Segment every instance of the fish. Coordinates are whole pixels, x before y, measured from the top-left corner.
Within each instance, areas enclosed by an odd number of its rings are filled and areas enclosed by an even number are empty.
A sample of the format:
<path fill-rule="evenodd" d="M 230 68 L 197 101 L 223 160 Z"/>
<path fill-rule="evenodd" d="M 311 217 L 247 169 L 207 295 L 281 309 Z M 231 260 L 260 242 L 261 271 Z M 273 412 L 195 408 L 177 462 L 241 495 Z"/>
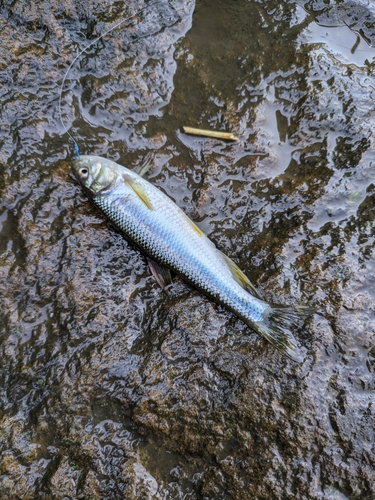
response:
<path fill-rule="evenodd" d="M 255 287 L 248 278 L 230 258 L 218 249 L 205 233 L 179 208 L 176 203 L 159 189 L 143 177 L 148 167 L 140 169 L 138 173 L 103 157 L 91 155 L 82 155 L 73 162 L 73 170 L 77 179 L 92 202 L 120 232 L 146 255 L 152 273 L 161 287 L 165 289 L 172 281 L 171 270 L 212 299 L 230 310 L 253 330 L 266 339 L 282 352 L 295 361 L 303 362 L 307 349 L 299 344 L 293 333 L 312 311 L 306 306 L 287 306 L 269 303 L 263 299 Z"/>

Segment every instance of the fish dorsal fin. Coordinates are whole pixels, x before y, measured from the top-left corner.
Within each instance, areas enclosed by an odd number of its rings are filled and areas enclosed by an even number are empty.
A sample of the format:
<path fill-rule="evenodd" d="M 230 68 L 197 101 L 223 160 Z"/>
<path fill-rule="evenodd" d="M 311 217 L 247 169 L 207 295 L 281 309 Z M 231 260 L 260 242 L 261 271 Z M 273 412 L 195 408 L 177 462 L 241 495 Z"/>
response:
<path fill-rule="evenodd" d="M 255 287 L 247 277 L 233 261 L 227 256 L 223 252 L 219 251 L 225 263 L 229 269 L 233 277 L 237 282 L 239 284 L 246 290 L 257 298 L 261 298 L 259 293 Z"/>
<path fill-rule="evenodd" d="M 137 179 L 133 179 L 130 175 L 124 174 L 123 175 L 124 180 L 133 191 L 135 194 L 144 204 L 149 210 L 153 210 L 153 207 L 145 190 L 141 184 Z"/>
<path fill-rule="evenodd" d="M 172 281 L 171 274 L 169 269 L 161 265 L 155 261 L 148 257 L 147 256 L 147 260 L 151 271 L 157 282 L 161 287 L 164 291 L 166 287 L 167 286 L 172 283 Z"/>

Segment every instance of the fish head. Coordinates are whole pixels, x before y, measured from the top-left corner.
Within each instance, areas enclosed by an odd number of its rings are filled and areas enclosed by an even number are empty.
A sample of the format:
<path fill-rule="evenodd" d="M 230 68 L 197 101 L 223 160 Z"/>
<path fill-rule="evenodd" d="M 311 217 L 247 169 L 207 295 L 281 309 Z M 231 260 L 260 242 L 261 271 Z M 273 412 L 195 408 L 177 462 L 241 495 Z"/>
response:
<path fill-rule="evenodd" d="M 98 156 L 87 155 L 83 155 L 73 162 L 73 167 L 74 173 L 77 179 L 88 192 L 93 195 L 99 194 L 101 192 L 111 189 L 115 184 L 119 176 L 119 173 L 114 162 Z"/>

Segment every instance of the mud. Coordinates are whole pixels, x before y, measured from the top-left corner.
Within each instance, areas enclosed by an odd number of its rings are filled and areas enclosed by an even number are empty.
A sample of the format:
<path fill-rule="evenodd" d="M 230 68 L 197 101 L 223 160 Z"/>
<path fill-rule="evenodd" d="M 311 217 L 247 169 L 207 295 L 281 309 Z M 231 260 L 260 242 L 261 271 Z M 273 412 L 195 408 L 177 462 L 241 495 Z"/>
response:
<path fill-rule="evenodd" d="M 351 499 L 375 498 L 375 326 L 374 230 L 375 209 L 374 130 L 375 9 L 370 2 L 203 0 L 192 2 L 162 0 L 141 11 L 144 4 L 115 2 L 29 2 L 4 0 L 0 2 L 0 382 L 0 498 L 17 499 Z M 154 166 L 147 178 L 170 195 L 251 278 L 271 302 L 310 304 L 315 313 L 298 335 L 309 353 L 302 365 L 287 359 L 234 316 L 176 278 L 168 296 L 159 290 L 143 257 L 101 218 L 70 174 L 73 145 L 59 121 L 59 87 L 65 72 L 77 52 L 130 12 L 139 13 L 87 51 L 68 75 L 63 95 L 62 117 L 83 154 L 101 154 L 133 168 L 152 151 Z M 231 131 L 241 139 L 235 144 L 188 136 L 181 131 L 184 125 Z"/>

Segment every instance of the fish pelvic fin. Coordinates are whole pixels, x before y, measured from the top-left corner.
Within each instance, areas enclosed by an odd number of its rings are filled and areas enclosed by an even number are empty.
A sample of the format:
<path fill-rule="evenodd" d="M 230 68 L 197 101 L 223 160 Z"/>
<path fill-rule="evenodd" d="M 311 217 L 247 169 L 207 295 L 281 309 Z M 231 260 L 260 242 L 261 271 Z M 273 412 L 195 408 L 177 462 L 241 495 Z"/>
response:
<path fill-rule="evenodd" d="M 292 332 L 294 330 L 301 326 L 306 318 L 312 314 L 312 310 L 308 307 L 304 306 L 299 306 L 291 307 L 278 305 L 274 306 L 270 305 L 270 309 L 265 320 L 258 322 L 248 322 L 249 326 L 259 333 L 279 350 L 295 361 L 301 363 L 306 358 L 307 349 L 299 344 Z"/>
<path fill-rule="evenodd" d="M 189 224 L 192 229 L 201 237 L 206 237 L 205 233 L 185 214 L 184 215 L 186 220 Z"/>

